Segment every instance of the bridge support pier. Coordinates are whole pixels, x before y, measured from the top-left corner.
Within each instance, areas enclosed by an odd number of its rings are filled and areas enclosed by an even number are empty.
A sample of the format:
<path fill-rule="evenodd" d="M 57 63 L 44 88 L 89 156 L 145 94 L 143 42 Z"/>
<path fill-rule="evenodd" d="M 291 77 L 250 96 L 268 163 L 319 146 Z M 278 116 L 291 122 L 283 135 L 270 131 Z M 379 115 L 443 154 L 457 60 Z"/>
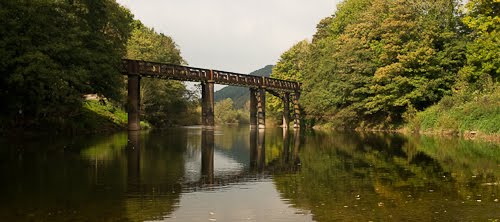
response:
<path fill-rule="evenodd" d="M 289 128 L 290 116 L 290 107 L 289 102 L 290 104 L 289 97 L 290 96 L 288 92 L 286 92 L 285 94 L 284 92 L 283 99 L 284 108 L 283 113 L 283 126 L 281 126 L 285 129 L 287 129 Z"/>
<path fill-rule="evenodd" d="M 296 91 L 295 91 L 293 96 L 294 114 L 294 128 L 300 128 L 300 109 L 298 101 L 299 101 L 300 96 L 300 92 Z"/>
<path fill-rule="evenodd" d="M 140 76 L 138 75 L 128 75 L 128 102 L 127 106 L 128 116 L 128 129 L 129 131 L 133 131 L 140 130 Z"/>
<path fill-rule="evenodd" d="M 214 81 L 209 79 L 206 83 L 202 83 L 202 119 L 203 127 L 207 129 L 213 129 L 215 124 L 214 117 Z"/>
<path fill-rule="evenodd" d="M 257 94 L 257 89 L 253 88 L 250 88 L 250 119 L 249 117 L 250 123 L 250 128 L 252 129 L 256 129 L 257 127 L 257 102 L 257 97 L 256 92 Z"/>
<path fill-rule="evenodd" d="M 258 128 L 261 129 L 265 129 L 265 109 L 266 103 L 265 105 L 266 97 L 265 99 L 266 93 L 265 88 L 262 87 L 257 90 L 257 114 Z"/>

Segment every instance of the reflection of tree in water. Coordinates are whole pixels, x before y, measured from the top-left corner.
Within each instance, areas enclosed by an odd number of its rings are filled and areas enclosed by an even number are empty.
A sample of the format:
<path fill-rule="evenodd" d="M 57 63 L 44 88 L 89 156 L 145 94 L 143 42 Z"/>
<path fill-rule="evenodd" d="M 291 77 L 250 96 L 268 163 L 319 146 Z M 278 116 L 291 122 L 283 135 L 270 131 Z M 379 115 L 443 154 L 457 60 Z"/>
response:
<path fill-rule="evenodd" d="M 321 221 L 404 220 L 424 221 L 435 220 L 484 220 L 498 217 L 498 203 L 494 202 L 499 192 L 498 186 L 485 186 L 480 184 L 498 180 L 498 175 L 469 177 L 466 181 L 457 180 L 463 172 L 463 167 L 450 166 L 448 157 L 429 154 L 422 145 L 430 142 L 421 140 L 413 141 L 403 137 L 394 135 L 352 134 L 341 134 L 331 135 L 318 133 L 314 135 L 309 135 L 305 147 L 300 150 L 301 171 L 297 174 L 275 176 L 274 180 L 280 193 L 296 207 L 312 211 L 315 220 Z M 460 165 L 465 164 L 476 172 L 484 170 L 483 166 L 490 166 L 498 172 L 498 156 L 472 155 L 468 158 L 478 158 L 474 161 L 456 160 Z M 472 183 L 482 177 L 481 183 Z M 468 147 L 469 151 L 476 148 Z"/>
<path fill-rule="evenodd" d="M 263 132 L 255 132 L 257 139 L 257 145 L 253 147 L 257 149 L 257 159 L 261 166 L 259 166 L 259 172 L 266 171 L 270 174 L 288 173 L 298 171 L 300 164 L 300 159 L 298 155 L 298 151 L 300 146 L 300 131 L 296 130 L 280 129 L 270 129 Z"/>
<path fill-rule="evenodd" d="M 111 160 L 109 159 L 119 157 L 123 148 L 117 148 L 111 144 L 126 145 L 126 136 L 118 135 L 113 137 L 103 138 L 95 137 L 90 139 L 80 138 L 70 141 L 62 139 L 55 143 L 49 140 L 33 144 L 18 141 L 10 144 L 21 144 L 24 148 L 20 150 L 4 148 L 13 152 L 17 156 L 3 156 L 0 172 L 2 180 L 9 181 L 1 183 L 0 219 L 7 221 L 64 221 L 95 220 L 110 220 L 114 218 L 120 218 L 125 209 L 122 201 L 119 197 L 125 190 L 125 184 L 115 181 L 123 181 L 127 174 L 121 170 L 126 163 L 123 159 Z M 102 148 L 103 152 L 96 152 Z"/>
<path fill-rule="evenodd" d="M 182 176 L 183 166 L 182 151 L 186 145 L 185 136 L 176 134 L 166 136 L 153 133 L 134 137 L 130 143 L 135 145 L 133 152 L 127 144 L 127 134 L 119 134 L 112 136 L 81 138 L 69 141 L 65 140 L 51 141 L 29 144 L 21 142 L 10 143 L 22 148 L 3 146 L 0 164 L 0 176 L 5 183 L 0 183 L 0 218 L 4 221 L 138 221 L 159 219 L 173 211 L 179 201 L 180 191 L 180 180 Z"/>
<path fill-rule="evenodd" d="M 127 198 L 125 204 L 126 208 L 127 218 L 133 221 L 141 221 L 155 219 L 160 219 L 174 211 L 178 204 L 181 191 L 181 182 L 184 171 L 184 166 L 183 153 L 187 145 L 187 136 L 185 131 L 173 131 L 168 133 L 162 132 L 157 133 L 153 132 L 146 134 L 142 137 L 135 132 L 129 132 L 129 145 L 127 148 L 128 164 Z"/>

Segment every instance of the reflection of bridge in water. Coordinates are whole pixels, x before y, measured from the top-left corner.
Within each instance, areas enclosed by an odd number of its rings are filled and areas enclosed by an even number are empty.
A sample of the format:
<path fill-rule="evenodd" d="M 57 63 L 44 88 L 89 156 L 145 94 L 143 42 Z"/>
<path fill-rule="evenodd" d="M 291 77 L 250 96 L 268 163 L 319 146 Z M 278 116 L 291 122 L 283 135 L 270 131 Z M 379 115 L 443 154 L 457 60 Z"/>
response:
<path fill-rule="evenodd" d="M 243 169 L 229 172 L 225 172 L 221 175 L 217 175 L 214 165 L 217 160 L 215 153 L 216 148 L 214 130 L 202 130 L 201 131 L 201 165 L 199 169 L 200 175 L 198 179 L 190 181 L 177 181 L 176 193 L 184 189 L 191 189 L 215 187 L 247 182 L 255 181 L 261 178 L 266 178 L 274 174 L 293 172 L 299 170 L 300 166 L 299 152 L 300 142 L 300 130 L 293 130 L 293 133 L 287 129 L 283 129 L 282 146 L 280 151 L 281 155 L 266 158 L 266 136 L 263 130 L 250 129 L 249 142 L 250 147 L 248 155 L 249 157 L 248 166 Z M 128 177 L 127 181 L 129 194 L 139 194 L 146 190 L 150 190 L 147 184 L 141 182 L 141 140 L 139 131 L 128 131 L 127 162 L 127 171 Z M 172 190 L 171 184 L 169 188 L 156 187 L 155 189 L 162 190 Z"/>

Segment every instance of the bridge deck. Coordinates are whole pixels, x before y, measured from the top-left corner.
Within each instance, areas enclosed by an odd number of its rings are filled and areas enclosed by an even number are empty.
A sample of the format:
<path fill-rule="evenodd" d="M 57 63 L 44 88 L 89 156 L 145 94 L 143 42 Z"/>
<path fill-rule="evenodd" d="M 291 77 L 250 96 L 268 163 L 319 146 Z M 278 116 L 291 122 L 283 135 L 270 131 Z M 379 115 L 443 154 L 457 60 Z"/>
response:
<path fill-rule="evenodd" d="M 207 69 L 176 65 L 128 59 L 123 59 L 122 61 L 121 72 L 125 75 L 137 75 L 141 76 L 185 81 L 204 82 L 212 81 L 217 84 L 239 86 L 251 88 L 264 88 L 276 91 L 289 92 L 300 91 L 300 83 L 297 82 L 264 77 L 248 75 L 224 71 Z"/>

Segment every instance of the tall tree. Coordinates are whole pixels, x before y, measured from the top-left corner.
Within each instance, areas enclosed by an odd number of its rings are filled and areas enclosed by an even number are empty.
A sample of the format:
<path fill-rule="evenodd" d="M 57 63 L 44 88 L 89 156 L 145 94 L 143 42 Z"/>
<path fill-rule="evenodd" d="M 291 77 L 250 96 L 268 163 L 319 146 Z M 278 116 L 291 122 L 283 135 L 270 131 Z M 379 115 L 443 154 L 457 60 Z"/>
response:
<path fill-rule="evenodd" d="M 467 64 L 460 72 L 462 80 L 468 84 L 469 88 L 473 91 L 482 90 L 487 83 L 493 81 L 500 82 L 500 58 L 499 54 L 500 50 L 500 1 L 496 0 L 470 0 L 467 4 L 467 12 L 463 22 L 473 31 L 470 36 L 472 40 L 467 46 Z"/>
<path fill-rule="evenodd" d="M 117 69 L 124 54 L 126 42 L 129 36 L 132 17 L 129 11 L 117 4 L 114 0 L 94 1 L 77 0 L 71 1 L 44 0 L 33 1 L 12 0 L 0 2 L 0 30 L 2 34 L 0 38 L 0 55 L 2 59 L 0 63 L 0 101 L 2 105 L 0 109 L 4 122 L 3 126 L 12 125 L 18 127 L 39 125 L 43 122 L 65 122 L 70 117 L 79 113 L 82 94 L 97 93 L 113 99 L 118 99 L 122 82 L 121 75 Z"/>
<path fill-rule="evenodd" d="M 310 42 L 309 44 L 306 39 L 297 43 L 293 46 L 287 51 L 281 55 L 280 59 L 274 68 L 272 72 L 270 77 L 280 79 L 301 82 L 303 78 L 303 74 L 307 61 L 308 54 Z M 266 104 L 267 108 L 267 115 L 275 119 L 277 123 L 281 123 L 281 114 L 283 111 L 283 104 L 281 99 L 271 95 L 267 96 L 267 100 Z M 294 106 L 289 106 L 292 108 Z"/>
<path fill-rule="evenodd" d="M 155 126 L 160 127 L 176 124 L 195 124 L 196 122 L 185 123 L 181 121 L 186 115 L 190 115 L 195 108 L 196 99 L 193 94 L 189 92 L 184 84 L 180 81 L 144 78 L 141 81 L 141 107 L 145 119 Z M 133 59 L 151 61 L 181 65 L 185 63 L 180 54 L 180 50 L 171 37 L 165 35 L 145 26 L 139 21 L 135 21 L 131 37 L 127 45 L 127 57 Z"/>
<path fill-rule="evenodd" d="M 449 94 L 456 78 L 456 74 L 464 59 L 463 43 L 457 42 L 462 38 L 458 32 L 453 16 L 456 8 L 454 2 L 449 0 L 433 1 L 411 1 L 401 0 L 393 2 L 388 2 L 388 11 L 386 17 L 379 26 L 380 40 L 376 44 L 381 44 L 379 58 L 379 66 L 374 74 L 374 85 L 370 87 L 375 95 L 365 100 L 366 113 L 378 113 L 385 117 L 385 122 L 400 122 L 403 113 L 413 109 L 422 110 L 440 100 L 445 94 Z"/>
<path fill-rule="evenodd" d="M 360 0 L 346 0 L 341 6 L 334 16 L 322 21 L 311 47 L 304 77 L 304 94 L 302 102 L 305 110 L 310 117 L 326 121 L 333 121 L 346 127 L 369 126 L 402 122 L 402 115 L 409 110 L 420 110 L 440 100 L 443 95 L 449 94 L 456 77 L 456 73 L 464 62 L 464 42 L 457 10 L 457 2 L 452 0 L 431 1 L 385 0 L 364 1 Z M 330 21 L 329 25 L 323 23 Z"/>

